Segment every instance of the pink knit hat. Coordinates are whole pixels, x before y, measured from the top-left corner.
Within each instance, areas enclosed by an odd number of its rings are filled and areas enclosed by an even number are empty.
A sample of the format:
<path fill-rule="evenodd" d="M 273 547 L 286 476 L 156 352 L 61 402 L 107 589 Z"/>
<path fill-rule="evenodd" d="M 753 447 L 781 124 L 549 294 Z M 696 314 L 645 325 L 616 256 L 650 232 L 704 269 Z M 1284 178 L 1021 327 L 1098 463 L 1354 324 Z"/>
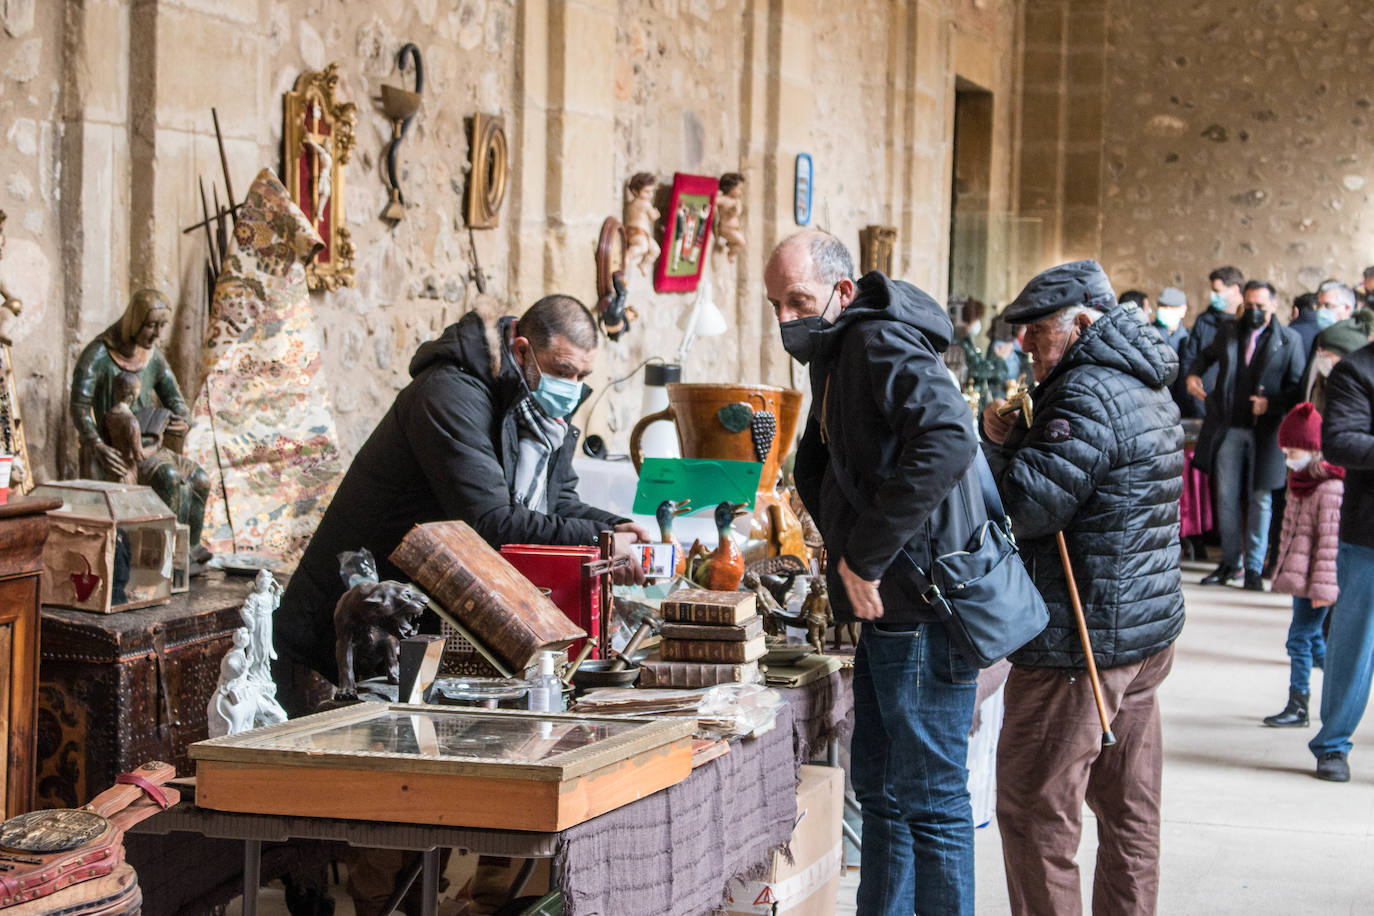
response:
<path fill-rule="evenodd" d="M 1294 407 L 1283 419 L 1278 430 L 1278 443 L 1280 447 L 1300 449 L 1308 451 L 1320 451 L 1322 447 L 1321 440 L 1321 417 L 1312 403 L 1304 402 Z"/>

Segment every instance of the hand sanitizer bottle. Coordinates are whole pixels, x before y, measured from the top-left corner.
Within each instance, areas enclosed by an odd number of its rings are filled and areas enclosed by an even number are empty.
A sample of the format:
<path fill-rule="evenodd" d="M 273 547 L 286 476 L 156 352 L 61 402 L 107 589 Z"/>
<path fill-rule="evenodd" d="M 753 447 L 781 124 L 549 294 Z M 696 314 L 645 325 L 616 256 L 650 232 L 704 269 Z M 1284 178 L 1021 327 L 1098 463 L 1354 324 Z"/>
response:
<path fill-rule="evenodd" d="M 534 685 L 530 691 L 529 709 L 536 711 L 564 712 L 562 683 L 555 674 L 556 653 L 552 651 L 545 651 L 540 654 L 539 671 Z"/>

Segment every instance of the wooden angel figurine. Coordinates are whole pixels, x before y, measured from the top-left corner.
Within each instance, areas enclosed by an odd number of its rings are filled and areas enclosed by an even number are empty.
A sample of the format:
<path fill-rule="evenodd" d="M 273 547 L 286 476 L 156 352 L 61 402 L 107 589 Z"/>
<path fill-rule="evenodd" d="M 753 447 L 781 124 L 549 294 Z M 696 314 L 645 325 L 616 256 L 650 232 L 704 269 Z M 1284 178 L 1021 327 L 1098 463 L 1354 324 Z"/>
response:
<path fill-rule="evenodd" d="M 647 274 L 660 255 L 660 245 L 653 239 L 654 226 L 661 213 L 653 206 L 652 199 L 657 187 L 657 179 L 652 173 L 640 172 L 632 176 L 627 184 L 627 200 L 623 212 L 623 223 L 626 239 L 625 264 L 638 264 L 642 274 Z"/>
<path fill-rule="evenodd" d="M 745 239 L 741 226 L 741 219 L 743 212 L 743 194 L 744 176 L 737 172 L 728 172 L 720 176 L 716 207 L 717 220 L 716 229 L 716 246 L 725 250 L 729 261 L 733 262 L 739 252 L 745 249 Z"/>
<path fill-rule="evenodd" d="M 808 593 L 802 605 L 802 610 L 808 633 L 808 642 L 819 654 L 824 652 L 823 640 L 827 629 L 834 620 L 823 576 L 816 576 L 811 581 Z"/>

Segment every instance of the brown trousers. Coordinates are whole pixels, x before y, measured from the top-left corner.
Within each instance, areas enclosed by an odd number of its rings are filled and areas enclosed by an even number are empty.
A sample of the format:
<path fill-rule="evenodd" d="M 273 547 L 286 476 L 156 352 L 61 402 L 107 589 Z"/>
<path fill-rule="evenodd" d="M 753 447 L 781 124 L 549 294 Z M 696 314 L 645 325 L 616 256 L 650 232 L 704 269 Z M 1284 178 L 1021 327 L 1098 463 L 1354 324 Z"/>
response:
<path fill-rule="evenodd" d="M 1100 671 L 1104 699 L 1117 745 L 1101 747 L 1101 728 L 1089 679 L 1081 672 L 1071 683 L 1063 670 L 1014 667 L 1006 685 L 1004 722 L 999 741 L 997 773 L 997 811 L 1012 913 L 1021 916 L 1078 916 L 1083 908 L 1076 856 L 1080 835 L 1084 799 L 1097 817 L 1098 847 L 1092 902 L 1096 916 L 1147 916 L 1155 913 L 1158 889 L 1161 781 L 1163 757 L 1157 690 L 1172 666 L 1173 646 L 1140 662 Z"/>

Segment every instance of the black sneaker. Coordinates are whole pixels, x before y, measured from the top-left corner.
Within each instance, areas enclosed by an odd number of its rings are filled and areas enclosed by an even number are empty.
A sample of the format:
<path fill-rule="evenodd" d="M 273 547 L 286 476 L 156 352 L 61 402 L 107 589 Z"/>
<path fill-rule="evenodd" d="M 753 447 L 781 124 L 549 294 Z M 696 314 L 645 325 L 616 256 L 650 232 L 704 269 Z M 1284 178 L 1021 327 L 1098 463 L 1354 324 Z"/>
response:
<path fill-rule="evenodd" d="M 1348 782 L 1351 778 L 1346 754 L 1341 752 L 1329 752 L 1319 755 L 1315 773 L 1316 778 L 1328 781 L 1339 782 Z"/>
<path fill-rule="evenodd" d="M 1243 588 L 1246 590 L 1263 592 L 1265 589 L 1261 573 L 1247 570 L 1244 577 L 1244 583 Z"/>
<path fill-rule="evenodd" d="M 1202 579 L 1200 584 L 1205 585 L 1225 585 L 1231 580 L 1237 577 L 1241 572 L 1239 568 L 1231 566 L 1223 562 L 1211 573 Z"/>

